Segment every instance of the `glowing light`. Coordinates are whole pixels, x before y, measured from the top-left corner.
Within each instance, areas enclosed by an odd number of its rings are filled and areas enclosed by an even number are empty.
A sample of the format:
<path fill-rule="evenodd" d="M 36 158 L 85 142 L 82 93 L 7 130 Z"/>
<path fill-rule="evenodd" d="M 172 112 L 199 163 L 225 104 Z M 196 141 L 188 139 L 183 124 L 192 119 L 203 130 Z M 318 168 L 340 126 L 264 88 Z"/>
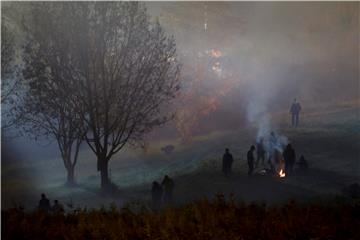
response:
<path fill-rule="evenodd" d="M 222 56 L 222 52 L 220 50 L 216 49 L 211 49 L 210 54 L 212 57 L 218 58 Z"/>
<path fill-rule="evenodd" d="M 279 176 L 282 178 L 284 178 L 286 175 L 284 171 L 283 170 L 282 168 L 279 173 Z"/>

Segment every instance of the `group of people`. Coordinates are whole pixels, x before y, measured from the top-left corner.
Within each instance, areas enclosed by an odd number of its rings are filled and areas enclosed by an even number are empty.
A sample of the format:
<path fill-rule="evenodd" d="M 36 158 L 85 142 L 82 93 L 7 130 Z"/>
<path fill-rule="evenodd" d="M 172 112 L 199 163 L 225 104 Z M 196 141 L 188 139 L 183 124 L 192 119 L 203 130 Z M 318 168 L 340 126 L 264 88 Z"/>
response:
<path fill-rule="evenodd" d="M 173 198 L 174 181 L 167 175 L 166 174 L 161 184 L 156 181 L 153 182 L 151 191 L 152 193 L 152 201 L 155 208 L 159 208 L 163 203 L 168 204 L 172 202 Z"/>
<path fill-rule="evenodd" d="M 54 200 L 54 202 L 53 206 L 51 206 L 50 201 L 43 192 L 41 195 L 41 198 L 39 202 L 39 210 L 47 212 L 60 213 L 64 212 L 64 208 L 61 203 L 60 204 L 58 200 Z"/>
<path fill-rule="evenodd" d="M 290 143 L 288 143 L 282 153 L 278 148 L 271 147 L 271 152 L 268 152 L 268 163 L 269 165 L 268 172 L 278 173 L 281 168 L 286 175 L 290 175 L 293 171 L 296 160 L 296 155 L 295 150 Z M 265 159 L 266 151 L 264 146 L 263 139 L 262 139 L 256 144 L 256 148 L 253 144 L 250 148 L 247 153 L 248 175 L 252 176 L 254 169 L 258 167 L 260 163 L 265 170 Z M 223 157 L 223 173 L 227 176 L 231 175 L 231 170 L 233 161 L 233 157 L 228 148 L 226 148 Z M 300 170 L 307 170 L 308 164 L 303 155 L 301 155 L 298 164 Z M 256 149 L 256 161 L 254 154 Z M 270 136 L 274 136 L 273 132 Z"/>

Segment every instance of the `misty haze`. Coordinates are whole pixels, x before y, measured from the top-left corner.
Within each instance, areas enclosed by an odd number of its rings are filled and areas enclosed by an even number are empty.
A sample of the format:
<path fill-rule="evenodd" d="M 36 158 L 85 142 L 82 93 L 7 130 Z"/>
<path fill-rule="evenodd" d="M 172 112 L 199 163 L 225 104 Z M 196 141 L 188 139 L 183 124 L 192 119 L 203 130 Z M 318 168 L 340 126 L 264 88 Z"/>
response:
<path fill-rule="evenodd" d="M 360 197 L 360 169 L 359 2 L 354 2 L 62 2 L 2 2 L 1 41 L 2 50 L 1 93 L 1 138 L 2 210 L 21 206 L 30 210 L 38 208 L 41 194 L 45 194 L 52 206 L 55 199 L 62 204 L 66 213 L 76 208 L 98 208 L 112 204 L 122 207 L 130 203 L 138 202 L 156 211 L 168 205 L 178 207 L 204 198 L 211 199 L 219 193 L 245 203 L 283 204 L 291 200 L 301 203 L 321 199 Z"/>

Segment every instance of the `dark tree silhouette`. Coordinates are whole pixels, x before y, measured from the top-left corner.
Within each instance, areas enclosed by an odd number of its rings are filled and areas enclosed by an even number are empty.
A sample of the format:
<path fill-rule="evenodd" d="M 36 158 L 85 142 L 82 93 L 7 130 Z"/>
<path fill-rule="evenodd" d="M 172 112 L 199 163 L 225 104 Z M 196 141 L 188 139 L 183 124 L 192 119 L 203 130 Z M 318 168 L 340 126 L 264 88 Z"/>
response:
<path fill-rule="evenodd" d="M 4 17 L 2 17 L 1 32 L 1 88 L 2 122 L 1 126 L 2 130 L 6 130 L 12 126 L 13 126 L 15 122 L 15 118 L 13 118 L 13 113 L 14 108 L 19 100 L 19 91 L 20 79 L 18 74 L 18 65 L 16 64 L 15 37 L 9 28 L 7 19 Z"/>
<path fill-rule="evenodd" d="M 58 22 L 56 18 L 61 12 L 51 4 L 33 4 L 33 14 L 34 20 L 24 25 L 27 33 L 23 56 L 24 64 L 23 75 L 27 89 L 25 94 L 23 103 L 17 107 L 17 124 L 21 126 L 25 132 L 36 139 L 44 137 L 47 139 L 56 139 L 63 162 L 67 172 L 67 185 L 75 185 L 75 166 L 77 162 L 79 150 L 81 144 L 85 137 L 87 130 L 84 126 L 82 118 L 74 112 L 69 98 L 73 96 L 64 85 L 68 84 L 66 73 L 65 69 L 57 68 L 59 61 L 61 65 L 70 44 L 64 41 L 56 36 L 58 30 L 66 26 L 56 26 Z M 40 24 L 38 20 L 47 20 Z M 56 49 L 52 46 L 57 45 Z"/>
<path fill-rule="evenodd" d="M 34 38 L 35 42 L 30 45 L 38 49 L 39 54 L 31 55 L 33 69 L 47 74 L 44 81 L 41 76 L 37 78 L 36 85 L 50 79 L 52 83 L 45 86 L 57 86 L 64 95 L 48 92 L 46 98 L 52 98 L 55 102 L 54 96 L 59 96 L 60 101 L 67 101 L 61 106 L 69 106 L 70 112 L 83 120 L 83 129 L 88 129 L 85 139 L 91 149 L 97 157 L 97 167 L 101 174 L 101 189 L 108 190 L 111 185 L 108 175 L 108 164 L 112 157 L 128 143 L 135 143 L 140 141 L 144 135 L 155 127 L 171 119 L 171 114 L 163 114 L 170 100 L 174 98 L 179 88 L 179 78 L 180 66 L 177 62 L 175 43 L 174 39 L 166 36 L 159 23 L 150 23 L 144 4 L 133 2 L 70 2 L 68 3 L 48 3 L 41 7 L 37 7 L 34 20 L 40 34 Z"/>

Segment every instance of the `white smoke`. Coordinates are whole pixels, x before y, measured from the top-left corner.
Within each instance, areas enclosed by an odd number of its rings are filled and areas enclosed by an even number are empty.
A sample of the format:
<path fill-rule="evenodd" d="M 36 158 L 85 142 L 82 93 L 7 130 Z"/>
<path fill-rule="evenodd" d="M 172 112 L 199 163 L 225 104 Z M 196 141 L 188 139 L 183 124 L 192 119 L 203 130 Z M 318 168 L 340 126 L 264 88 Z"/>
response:
<path fill-rule="evenodd" d="M 271 112 L 268 107 L 267 103 L 269 98 L 262 97 L 260 96 L 265 96 L 258 93 L 261 91 L 264 92 L 267 88 L 260 88 L 261 85 L 258 84 L 255 89 L 255 93 L 248 97 L 248 102 L 246 110 L 246 114 L 248 122 L 254 126 L 257 130 L 256 137 L 256 144 L 262 142 L 264 148 L 266 152 L 266 159 L 270 159 L 275 166 L 273 155 L 276 150 L 282 154 L 284 148 L 288 143 L 288 138 L 280 133 L 275 123 L 271 122 Z"/>

